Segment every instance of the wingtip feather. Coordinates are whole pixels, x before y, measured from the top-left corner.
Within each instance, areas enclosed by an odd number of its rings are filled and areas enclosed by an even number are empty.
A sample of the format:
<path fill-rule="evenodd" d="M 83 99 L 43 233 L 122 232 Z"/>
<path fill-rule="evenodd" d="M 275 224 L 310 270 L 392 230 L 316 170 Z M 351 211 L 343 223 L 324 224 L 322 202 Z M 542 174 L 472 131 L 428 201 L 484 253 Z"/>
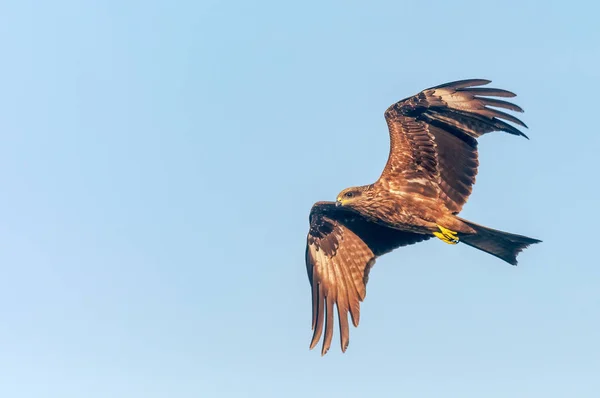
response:
<path fill-rule="evenodd" d="M 462 89 L 458 90 L 461 92 L 467 92 L 473 95 L 482 96 L 489 96 L 498 97 L 511 98 L 516 97 L 516 94 L 510 91 L 502 89 L 491 88 L 483 87 L 472 87 L 474 88 Z"/>
<path fill-rule="evenodd" d="M 491 83 L 491 80 L 485 79 L 463 79 L 465 80 L 460 80 L 449 82 L 429 88 L 432 89 L 451 88 L 460 89 L 470 87 L 482 86 Z"/>

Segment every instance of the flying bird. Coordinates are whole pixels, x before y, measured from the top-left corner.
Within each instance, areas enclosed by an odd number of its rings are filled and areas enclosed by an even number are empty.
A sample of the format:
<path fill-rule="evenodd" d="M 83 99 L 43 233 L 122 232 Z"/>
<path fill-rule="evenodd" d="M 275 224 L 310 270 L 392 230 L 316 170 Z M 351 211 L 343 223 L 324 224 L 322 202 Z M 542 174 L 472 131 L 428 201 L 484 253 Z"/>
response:
<path fill-rule="evenodd" d="M 519 106 L 507 101 L 490 97 L 510 98 L 516 95 L 506 90 L 483 87 L 491 81 L 482 79 L 472 79 L 452 82 L 429 88 L 390 106 L 384 113 L 390 136 L 390 153 L 382 174 L 375 183 L 341 190 L 335 202 L 320 201 L 314 204 L 309 215 L 310 227 L 307 238 L 306 265 L 312 292 L 312 323 L 313 335 L 310 348 L 315 348 L 325 330 L 321 354 L 325 355 L 330 348 L 334 325 L 334 304 L 337 308 L 342 353 L 347 349 L 349 342 L 348 312 L 355 327 L 359 324 L 360 302 L 364 300 L 369 272 L 378 257 L 399 247 L 409 245 L 435 237 L 448 244 L 463 243 L 488 253 L 514 265 L 519 252 L 540 240 L 496 230 L 468 221 L 457 216 L 471 193 L 478 167 L 477 139 L 484 134 L 499 131 L 529 138 L 507 121 L 526 128 L 525 124 L 515 116 L 494 108 L 503 108 L 511 111 L 524 112 Z"/>

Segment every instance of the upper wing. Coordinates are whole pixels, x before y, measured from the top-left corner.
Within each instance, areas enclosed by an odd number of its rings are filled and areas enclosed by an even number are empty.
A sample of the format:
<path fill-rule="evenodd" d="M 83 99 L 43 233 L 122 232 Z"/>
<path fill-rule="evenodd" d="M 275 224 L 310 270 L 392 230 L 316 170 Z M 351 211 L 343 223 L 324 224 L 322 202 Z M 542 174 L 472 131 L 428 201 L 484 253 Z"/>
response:
<path fill-rule="evenodd" d="M 354 326 L 358 326 L 359 320 L 360 303 L 365 297 L 368 274 L 377 257 L 398 247 L 426 240 L 428 236 L 395 230 L 369 221 L 363 216 L 345 207 L 337 207 L 333 202 L 318 202 L 312 207 L 310 215 L 310 228 L 307 239 L 306 256 L 306 263 L 309 280 L 312 288 L 312 327 L 314 332 L 310 347 L 314 348 L 321 337 L 325 319 L 325 333 L 322 349 L 323 355 L 329 350 L 333 334 L 334 303 L 337 307 L 342 351 L 346 350 L 349 340 L 348 312 L 350 312 Z"/>
<path fill-rule="evenodd" d="M 442 199 L 450 211 L 458 214 L 471 192 L 478 166 L 477 138 L 484 134 L 494 131 L 501 131 L 526 137 L 522 132 L 504 120 L 526 127 L 524 123 L 515 117 L 499 110 L 488 107 L 498 107 L 520 112 L 524 111 L 518 106 L 505 101 L 486 97 L 515 97 L 514 93 L 500 89 L 477 87 L 491 83 L 487 80 L 475 79 L 453 82 L 426 89 L 418 94 L 395 103 L 386 110 L 385 115 L 390 134 L 390 154 L 387 163 L 379 180 L 388 190 L 406 193 L 417 193 Z"/>

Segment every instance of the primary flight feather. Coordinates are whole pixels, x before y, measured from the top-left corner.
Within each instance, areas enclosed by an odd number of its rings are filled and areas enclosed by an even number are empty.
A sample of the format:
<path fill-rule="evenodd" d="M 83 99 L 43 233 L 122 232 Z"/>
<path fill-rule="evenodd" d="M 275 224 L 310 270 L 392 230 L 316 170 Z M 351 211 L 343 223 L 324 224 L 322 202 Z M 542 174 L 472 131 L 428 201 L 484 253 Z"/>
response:
<path fill-rule="evenodd" d="M 321 338 L 324 331 L 322 350 L 323 355 L 329 350 L 333 336 L 334 304 L 337 308 L 342 352 L 346 350 L 349 342 L 349 313 L 354 326 L 358 326 L 360 314 L 360 303 L 365 297 L 369 271 L 376 258 L 397 248 L 426 240 L 434 236 L 449 244 L 463 243 L 493 255 L 516 266 L 518 253 L 531 244 L 541 242 L 535 239 L 491 229 L 457 217 L 471 192 L 478 169 L 477 138 L 489 132 L 501 131 L 527 138 L 520 130 L 507 122 L 527 127 L 521 120 L 497 108 L 523 112 L 521 108 L 507 101 L 488 97 L 515 97 L 514 93 L 504 90 L 484 87 L 490 80 L 473 79 L 453 82 L 426 89 L 389 107 L 384 113 L 390 136 L 390 155 L 380 178 L 374 184 L 344 189 L 337 197 L 336 202 L 318 202 L 313 205 L 309 217 L 310 225 L 306 249 L 306 266 L 312 290 L 313 336 L 310 347 L 314 348 Z"/>

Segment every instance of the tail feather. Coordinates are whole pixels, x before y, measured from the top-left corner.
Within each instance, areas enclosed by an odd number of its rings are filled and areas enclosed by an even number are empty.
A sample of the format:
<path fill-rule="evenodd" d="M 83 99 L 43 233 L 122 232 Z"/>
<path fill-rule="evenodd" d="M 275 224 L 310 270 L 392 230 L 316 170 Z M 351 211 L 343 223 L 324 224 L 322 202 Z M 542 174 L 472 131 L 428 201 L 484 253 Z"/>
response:
<path fill-rule="evenodd" d="M 520 235 L 513 234 L 485 227 L 463 219 L 459 219 L 477 232 L 474 234 L 463 234 L 459 233 L 459 238 L 461 242 L 495 256 L 513 265 L 517 265 L 517 255 L 531 244 L 540 243 L 540 240 Z"/>

